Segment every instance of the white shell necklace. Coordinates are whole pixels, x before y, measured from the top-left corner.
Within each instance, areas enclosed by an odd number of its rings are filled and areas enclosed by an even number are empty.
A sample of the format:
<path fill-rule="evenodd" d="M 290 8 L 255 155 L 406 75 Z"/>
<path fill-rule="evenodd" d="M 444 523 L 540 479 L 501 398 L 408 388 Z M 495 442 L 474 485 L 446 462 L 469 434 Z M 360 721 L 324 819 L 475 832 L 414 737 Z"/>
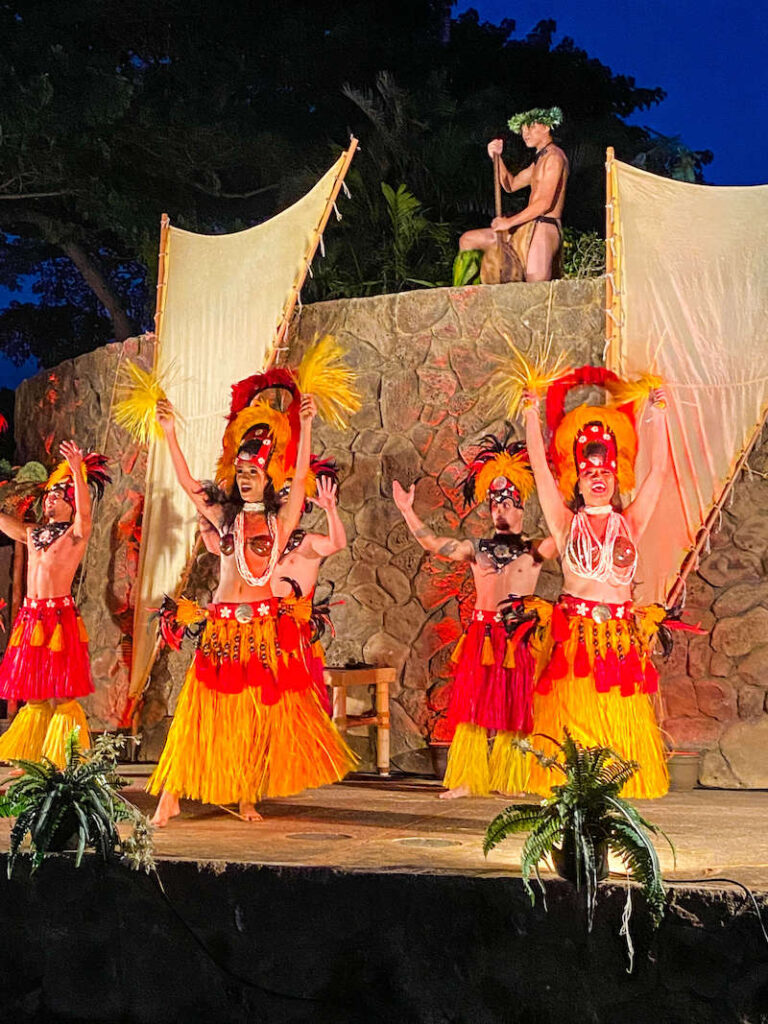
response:
<path fill-rule="evenodd" d="M 276 523 L 276 515 L 269 513 L 266 518 L 269 531 L 273 538 L 272 547 L 265 573 L 259 577 L 254 576 L 248 567 L 245 555 L 245 544 L 244 521 L 245 514 L 242 510 L 237 516 L 234 523 L 234 551 L 236 566 L 241 578 L 252 587 L 260 587 L 265 585 L 271 577 L 277 564 L 280 553 Z"/>
<path fill-rule="evenodd" d="M 563 560 L 565 565 L 576 575 L 582 578 L 619 585 L 625 585 L 631 583 L 637 569 L 637 553 L 636 548 L 631 563 L 625 566 L 617 566 L 614 562 L 614 546 L 618 537 L 622 535 L 631 541 L 624 517 L 612 509 L 609 514 L 604 537 L 602 542 L 595 537 L 586 510 L 582 509 L 573 516 Z"/>

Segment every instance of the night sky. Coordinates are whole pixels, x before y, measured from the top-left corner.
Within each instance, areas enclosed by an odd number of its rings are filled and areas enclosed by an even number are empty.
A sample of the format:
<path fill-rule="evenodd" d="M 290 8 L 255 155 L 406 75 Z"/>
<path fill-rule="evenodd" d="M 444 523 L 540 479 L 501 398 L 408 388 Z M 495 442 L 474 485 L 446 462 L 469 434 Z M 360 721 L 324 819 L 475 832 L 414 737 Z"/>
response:
<path fill-rule="evenodd" d="M 708 183 L 719 185 L 751 185 L 768 183 L 768 140 L 765 117 L 768 92 L 768 4 L 761 0 L 748 3 L 739 0 L 726 4 L 712 0 L 614 0 L 610 4 L 600 0 L 484 0 L 473 3 L 460 2 L 454 9 L 454 16 L 473 6 L 483 19 L 497 23 L 506 17 L 516 20 L 515 38 L 522 38 L 542 19 L 554 19 L 557 24 L 556 42 L 568 35 L 592 57 L 598 58 L 616 73 L 634 76 L 639 87 L 663 87 L 668 97 L 656 108 L 636 114 L 631 121 L 670 135 L 679 135 L 691 149 L 712 149 L 715 161 L 704 170 Z M 0 384 L 13 387 L 36 369 L 32 364 L 17 369 L 0 355 Z M 11 296 L 0 287 L 0 305 L 20 295 Z M 567 113 L 567 97 L 561 102 Z"/>
<path fill-rule="evenodd" d="M 473 3 L 460 2 L 454 10 L 455 15 L 474 6 L 482 19 L 498 23 L 504 18 L 515 19 L 515 38 L 523 38 L 540 20 L 551 19 L 558 23 L 554 43 L 569 35 L 577 45 L 617 73 L 634 76 L 639 87 L 663 87 L 668 97 L 657 107 L 639 113 L 629 120 L 669 135 L 680 135 L 689 149 L 712 149 L 716 159 L 704 169 L 707 183 L 721 185 L 768 184 L 768 142 L 766 116 L 768 89 L 768 4 L 763 0 L 723 2 L 712 0 L 612 0 L 483 0 Z M 561 102 L 567 113 L 567 97 Z"/>

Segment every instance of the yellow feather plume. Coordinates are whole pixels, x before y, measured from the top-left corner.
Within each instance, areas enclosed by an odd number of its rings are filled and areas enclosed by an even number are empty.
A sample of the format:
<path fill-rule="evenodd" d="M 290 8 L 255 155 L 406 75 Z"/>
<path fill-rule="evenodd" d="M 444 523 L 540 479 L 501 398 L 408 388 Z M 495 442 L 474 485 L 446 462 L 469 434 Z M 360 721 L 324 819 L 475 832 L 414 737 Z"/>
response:
<path fill-rule="evenodd" d="M 633 381 L 621 381 L 611 385 L 609 389 L 612 403 L 618 406 L 630 404 L 636 412 L 643 402 L 647 400 L 653 391 L 663 387 L 663 380 L 659 376 L 651 374 L 644 374 Z"/>
<path fill-rule="evenodd" d="M 56 466 L 47 479 L 44 490 L 48 491 L 61 484 L 68 483 L 73 479 L 72 475 L 72 471 L 67 460 L 62 460 Z M 87 483 L 87 469 L 84 462 L 81 466 L 81 476 Z"/>
<path fill-rule="evenodd" d="M 520 413 L 524 393 L 530 391 L 542 396 L 552 383 L 568 371 L 568 354 L 562 350 L 555 358 L 552 351 L 552 337 L 531 357 L 520 351 L 506 334 L 505 340 L 512 355 L 495 357 L 497 367 L 490 381 L 490 391 L 492 402 L 492 409 L 502 411 L 507 418 L 512 419 Z"/>
<path fill-rule="evenodd" d="M 176 620 L 180 626 L 187 627 L 201 621 L 206 618 L 206 611 L 195 601 L 189 598 L 181 597 L 178 602 L 175 616 Z"/>
<path fill-rule="evenodd" d="M 125 429 L 133 439 L 145 445 L 151 440 L 161 440 L 164 432 L 156 420 L 156 409 L 158 401 L 166 399 L 166 395 L 160 375 L 154 370 L 145 370 L 129 360 L 123 365 L 117 393 L 120 397 L 113 408 L 113 418 L 116 424 Z"/>
<path fill-rule="evenodd" d="M 361 408 L 361 397 L 354 387 L 356 374 L 341 361 L 347 351 L 330 335 L 325 335 L 314 343 L 305 353 L 297 370 L 296 377 L 301 392 L 313 395 L 316 401 L 319 415 L 328 423 L 340 429 L 346 429 L 349 417 Z"/>

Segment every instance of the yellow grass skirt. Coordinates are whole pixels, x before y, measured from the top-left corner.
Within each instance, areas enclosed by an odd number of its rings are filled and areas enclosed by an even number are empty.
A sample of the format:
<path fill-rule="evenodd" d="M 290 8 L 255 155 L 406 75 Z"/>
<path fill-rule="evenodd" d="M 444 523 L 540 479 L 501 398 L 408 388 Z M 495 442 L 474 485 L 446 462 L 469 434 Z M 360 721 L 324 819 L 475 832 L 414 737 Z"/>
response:
<path fill-rule="evenodd" d="M 560 741 L 567 726 L 574 739 L 585 745 L 610 747 L 626 759 L 638 761 L 640 768 L 624 787 L 621 795 L 625 797 L 652 798 L 663 796 L 669 790 L 669 778 L 664 747 L 651 698 L 648 694 L 640 692 L 624 697 L 616 686 L 602 693 L 596 691 L 593 680 L 589 677 L 577 679 L 569 675 L 558 680 L 548 694 L 534 694 L 534 735 L 529 738 L 534 746 L 548 754 L 557 753 L 554 745 L 537 734 L 545 734 Z M 551 785 L 563 783 L 562 773 L 544 768 L 529 754 L 530 759 L 528 789 L 543 796 L 549 796 Z"/>
<path fill-rule="evenodd" d="M 72 729 L 78 727 L 80 749 L 85 750 L 90 749 L 91 743 L 86 716 L 80 704 L 75 699 L 54 705 L 48 701 L 31 701 L 20 709 L 7 730 L 0 738 L 0 760 L 6 761 L 19 759 L 38 761 L 45 755 L 60 769 L 66 766 L 66 741 Z"/>
<path fill-rule="evenodd" d="M 442 784 L 450 789 L 466 787 L 472 796 L 487 796 L 492 790 L 512 795 L 528 790 L 528 766 L 526 756 L 514 746 L 513 740 L 522 734 L 506 731 L 497 732 L 489 759 L 488 730 L 473 723 L 459 723 L 450 747 L 446 773 Z"/>
<path fill-rule="evenodd" d="M 178 796 L 215 804 L 257 801 L 265 797 L 286 796 L 341 780 L 356 764 L 357 759 L 324 712 L 313 689 L 285 690 L 275 704 L 263 704 L 259 699 L 260 689 L 247 688 L 233 694 L 208 688 L 197 678 L 194 661 L 189 668 L 162 756 L 146 787 L 155 796 L 165 789 Z"/>

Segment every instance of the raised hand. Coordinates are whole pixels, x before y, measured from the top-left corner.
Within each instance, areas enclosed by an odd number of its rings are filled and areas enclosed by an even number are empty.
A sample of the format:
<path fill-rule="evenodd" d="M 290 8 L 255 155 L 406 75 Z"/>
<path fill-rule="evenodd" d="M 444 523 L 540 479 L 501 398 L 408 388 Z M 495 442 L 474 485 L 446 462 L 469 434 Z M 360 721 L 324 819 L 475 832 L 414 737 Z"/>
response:
<path fill-rule="evenodd" d="M 337 485 L 328 476 L 320 476 L 317 481 L 317 495 L 309 500 L 320 508 L 327 512 L 334 508 L 337 502 Z"/>
<path fill-rule="evenodd" d="M 662 386 L 652 390 L 649 396 L 651 407 L 660 411 L 666 411 L 668 404 L 668 395 L 666 389 Z"/>
<path fill-rule="evenodd" d="M 395 480 L 392 486 L 393 498 L 398 509 L 403 513 L 409 511 L 413 506 L 415 494 L 415 484 L 412 484 L 408 490 L 406 491 L 399 482 Z"/>
<path fill-rule="evenodd" d="M 540 396 L 535 390 L 524 390 L 522 396 L 521 407 L 524 412 L 531 410 L 535 411 L 537 415 L 540 407 Z"/>
<path fill-rule="evenodd" d="M 495 138 L 488 143 L 487 150 L 489 156 L 491 159 L 495 155 L 501 156 L 502 154 L 504 142 L 501 138 Z"/>
<path fill-rule="evenodd" d="M 74 475 L 79 471 L 83 463 L 83 452 L 73 440 L 61 442 L 60 448 L 60 452 L 68 464 Z"/>
<path fill-rule="evenodd" d="M 309 394 L 303 394 L 301 397 L 299 415 L 300 421 L 306 424 L 310 423 L 317 413 L 317 408 L 315 400 L 313 396 Z"/>
<path fill-rule="evenodd" d="M 167 399 L 159 399 L 157 402 L 155 416 L 158 423 L 165 433 L 169 433 L 175 429 L 175 411 L 171 402 Z"/>

